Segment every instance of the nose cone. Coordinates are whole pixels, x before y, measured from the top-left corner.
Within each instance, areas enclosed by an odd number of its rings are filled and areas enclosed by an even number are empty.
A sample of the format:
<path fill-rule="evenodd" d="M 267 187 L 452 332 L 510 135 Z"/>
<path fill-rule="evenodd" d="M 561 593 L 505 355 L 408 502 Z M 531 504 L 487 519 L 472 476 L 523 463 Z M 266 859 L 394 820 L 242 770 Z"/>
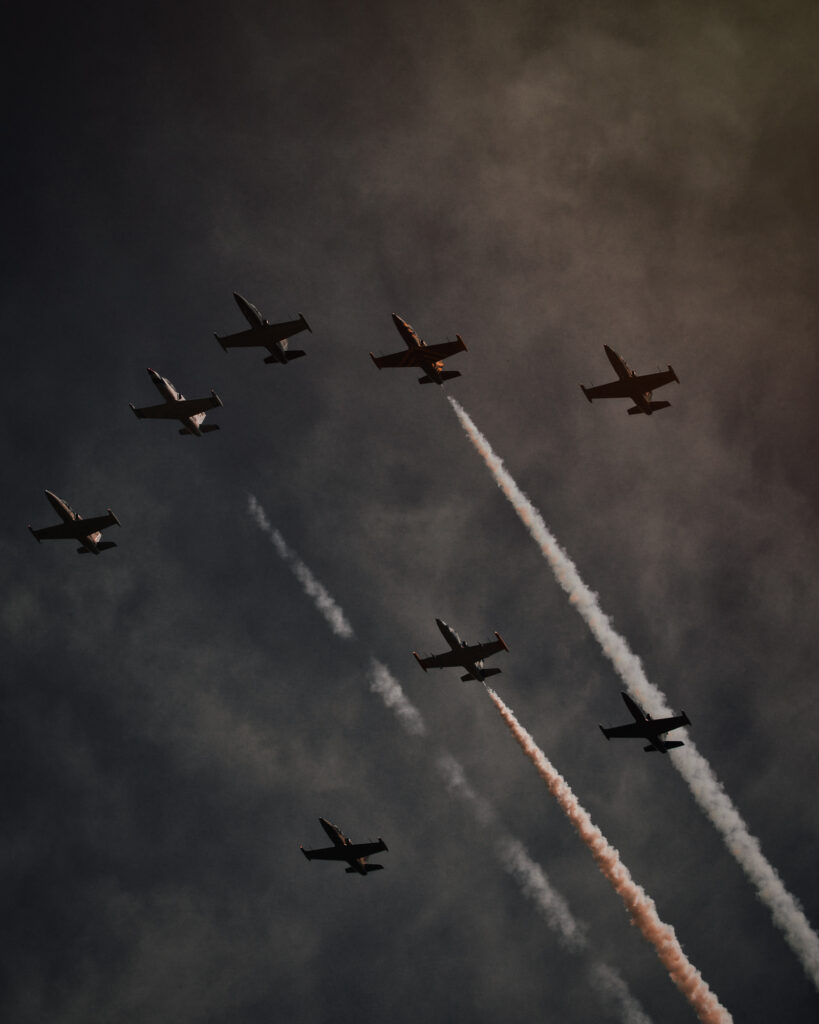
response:
<path fill-rule="evenodd" d="M 448 626 L 442 619 L 436 618 L 436 623 L 440 630 L 444 630 L 449 628 Z"/>
<path fill-rule="evenodd" d="M 394 323 L 397 328 L 408 328 L 408 323 L 397 314 L 393 313 L 392 318 Z"/>
<path fill-rule="evenodd" d="M 160 380 L 160 374 L 152 368 L 148 367 L 147 371 L 153 380 Z"/>

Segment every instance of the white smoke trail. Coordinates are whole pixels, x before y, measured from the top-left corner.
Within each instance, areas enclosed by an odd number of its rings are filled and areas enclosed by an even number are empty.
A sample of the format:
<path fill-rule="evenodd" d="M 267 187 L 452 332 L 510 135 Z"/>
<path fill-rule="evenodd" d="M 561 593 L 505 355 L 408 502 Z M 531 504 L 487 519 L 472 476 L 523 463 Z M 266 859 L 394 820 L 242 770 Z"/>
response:
<path fill-rule="evenodd" d="M 541 867 L 531 859 L 523 844 L 500 827 L 494 808 L 474 790 L 467 780 L 462 765 L 445 749 L 437 757 L 437 766 L 450 794 L 458 796 L 470 808 L 481 827 L 493 829 L 494 849 L 500 865 L 516 881 L 524 896 L 536 906 L 552 930 L 556 932 L 563 947 L 573 953 L 586 952 L 588 945 L 584 927 L 575 919 L 565 899 L 553 888 Z M 426 727 L 420 712 L 408 699 L 399 683 L 384 665 L 373 658 L 371 662 L 370 689 L 381 696 L 386 706 L 394 712 L 410 736 L 426 735 Z M 620 1019 L 626 1024 L 652 1024 L 637 1000 L 630 992 L 626 983 L 614 969 L 600 962 L 593 962 L 590 968 L 592 983 L 604 999 L 604 1003 L 615 1001 Z"/>
<path fill-rule="evenodd" d="M 723 837 L 727 847 L 754 886 L 758 896 L 769 909 L 773 919 L 815 986 L 819 989 L 819 939 L 796 899 L 787 889 L 776 871 L 762 853 L 759 842 L 752 834 L 705 758 L 687 737 L 686 744 L 669 755 L 677 769 L 686 780 L 698 804 Z M 630 649 L 626 640 L 615 631 L 608 616 L 601 609 L 596 596 L 582 580 L 575 565 L 551 533 L 537 509 L 520 489 L 486 439 L 456 400 L 448 398 L 466 433 L 492 473 L 497 483 L 540 548 L 559 583 L 588 626 L 631 694 L 655 717 L 670 714 L 670 708 L 662 691 L 647 679 L 640 660 Z"/>
<path fill-rule="evenodd" d="M 517 881 L 522 892 L 540 910 L 547 922 L 558 934 L 566 948 L 574 952 L 584 951 L 586 946 L 584 931 L 573 917 L 563 897 L 552 888 L 544 872 L 528 855 L 523 844 L 507 833 L 502 833 L 495 846 L 502 867 Z M 261 530 L 269 535 L 277 552 L 291 567 L 335 634 L 348 639 L 355 635 L 342 611 L 324 587 L 288 546 L 279 532 L 271 524 L 257 499 L 249 494 L 248 511 Z M 428 729 L 421 713 L 406 696 L 400 684 L 383 663 L 371 657 L 370 670 L 370 688 L 396 716 L 404 729 L 411 737 L 425 737 Z M 652 1024 L 639 1003 L 631 994 L 624 980 L 611 967 L 594 961 L 589 968 L 592 982 L 608 1008 L 615 999 L 623 1024 Z M 450 790 L 471 806 L 479 823 L 485 826 L 496 822 L 496 815 L 490 805 L 469 786 L 459 763 L 444 751 L 439 758 L 439 768 Z"/>
<path fill-rule="evenodd" d="M 380 696 L 386 707 L 394 713 L 409 735 L 416 737 L 426 735 L 427 731 L 426 725 L 420 712 L 407 698 L 398 682 L 389 671 L 387 667 L 371 657 L 370 690 Z"/>
<path fill-rule="evenodd" d="M 248 498 L 248 511 L 262 531 L 268 534 L 278 554 L 290 567 L 293 573 L 302 585 L 305 592 L 313 601 L 317 609 L 324 617 L 334 634 L 346 639 L 353 638 L 354 632 L 343 612 L 324 587 L 314 576 L 308 568 L 288 546 L 279 532 L 270 523 L 262 507 L 254 495 L 250 494 Z"/>
<path fill-rule="evenodd" d="M 652 944 L 671 978 L 686 998 L 704 1024 L 726 1024 L 733 1019 L 685 955 L 672 928 L 660 919 L 653 900 L 634 881 L 615 848 L 611 846 L 574 795 L 565 779 L 560 775 L 511 710 L 493 690 L 487 686 L 487 691 L 521 747 L 534 764 L 544 782 L 591 852 L 602 873 L 621 897 L 633 921 L 647 940 Z"/>

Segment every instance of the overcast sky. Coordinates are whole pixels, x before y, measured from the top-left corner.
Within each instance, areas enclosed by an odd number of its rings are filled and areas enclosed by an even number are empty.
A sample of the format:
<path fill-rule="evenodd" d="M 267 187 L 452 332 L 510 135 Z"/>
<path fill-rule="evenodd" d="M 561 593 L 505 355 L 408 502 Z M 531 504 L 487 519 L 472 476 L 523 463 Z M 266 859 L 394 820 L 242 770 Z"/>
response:
<path fill-rule="evenodd" d="M 529 495 L 673 708 L 688 713 L 693 737 L 812 924 L 818 926 L 817 512 L 819 15 L 812 2 L 658 2 L 237 2 L 34 6 L 6 20 L 3 191 L 4 480 L 2 630 L 2 1019 L 21 1023 L 142 1022 L 624 1020 L 594 970 L 611 968 L 649 1019 L 676 1024 L 694 1017 L 478 683 L 460 683 L 456 671 L 422 673 L 410 654 L 442 651 L 436 616 L 473 641 L 504 635 L 497 689 L 571 785 L 736 1021 L 815 1021 L 818 992 L 668 758 L 643 755 L 640 742 L 605 742 L 596 725 L 625 722 L 620 681 L 462 430 L 445 396 L 456 396 Z M 222 351 L 212 336 L 244 328 L 231 293 L 238 290 L 274 322 L 304 312 L 314 332 L 297 336 L 306 359 L 265 367 L 261 350 Z M 414 370 L 376 370 L 368 356 L 401 348 L 390 313 L 398 312 L 431 344 L 461 334 L 470 349 L 447 364 L 464 375 L 442 389 L 418 386 Z M 578 386 L 611 380 L 604 342 L 644 373 L 672 364 L 680 380 L 656 395 L 673 405 L 652 418 L 627 416 L 625 401 L 586 403 Z M 585 930 L 585 946 L 572 952 L 497 858 L 497 839 L 518 838 Z M 149 365 L 190 397 L 219 392 L 218 434 L 179 438 L 175 424 L 136 420 L 127 406 L 157 402 Z M 36 544 L 25 528 L 53 523 L 46 487 L 87 517 L 114 509 L 116 550 L 79 558 L 70 542 Z M 384 837 L 383 871 L 364 879 L 302 857 L 298 847 L 325 845 L 319 814 L 359 841 Z M 350 620 L 353 637 L 337 636 L 247 508 L 249 494 Z M 387 666 L 427 726 L 419 736 L 369 688 L 372 657 Z M 440 755 L 455 757 L 484 809 L 446 788 Z"/>

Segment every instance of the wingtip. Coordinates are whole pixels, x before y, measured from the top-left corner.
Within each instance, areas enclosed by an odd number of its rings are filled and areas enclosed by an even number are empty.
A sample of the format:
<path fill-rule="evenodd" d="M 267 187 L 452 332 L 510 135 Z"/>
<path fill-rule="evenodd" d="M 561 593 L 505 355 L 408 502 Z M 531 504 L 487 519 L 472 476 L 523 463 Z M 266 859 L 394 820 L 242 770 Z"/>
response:
<path fill-rule="evenodd" d="M 495 635 L 498 641 L 501 645 L 503 649 L 508 653 L 509 649 L 506 643 L 500 634 L 495 630 Z"/>
<path fill-rule="evenodd" d="M 413 652 L 413 656 L 426 674 L 427 669 L 418 655 L 414 650 Z"/>
<path fill-rule="evenodd" d="M 601 725 L 599 725 L 599 728 L 607 740 L 611 739 L 606 729 Z"/>
<path fill-rule="evenodd" d="M 304 325 L 307 330 L 312 334 L 312 329 L 306 319 L 303 313 L 300 312 L 299 315 L 300 320 Z"/>

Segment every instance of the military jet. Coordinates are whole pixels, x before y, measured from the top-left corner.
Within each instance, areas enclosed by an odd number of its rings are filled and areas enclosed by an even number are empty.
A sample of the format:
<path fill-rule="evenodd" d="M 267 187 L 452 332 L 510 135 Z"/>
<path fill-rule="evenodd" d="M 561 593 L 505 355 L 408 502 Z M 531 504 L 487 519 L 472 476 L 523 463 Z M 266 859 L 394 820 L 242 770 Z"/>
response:
<path fill-rule="evenodd" d="M 623 701 L 635 719 L 634 723 L 606 729 L 601 724 L 600 728 L 606 738 L 644 738 L 650 742 L 644 748 L 645 752 L 658 751 L 664 753 L 671 749 L 680 747 L 684 745 L 682 741 L 667 741 L 663 739 L 666 733 L 678 728 L 691 724 L 684 711 L 678 716 L 659 719 L 654 719 L 641 708 L 638 703 L 622 691 Z"/>
<path fill-rule="evenodd" d="M 669 407 L 671 403 L 667 401 L 651 401 L 653 390 L 674 381 L 680 383 L 673 368 L 669 365 L 668 370 L 640 376 L 630 369 L 624 360 L 607 345 L 603 346 L 608 358 L 618 375 L 618 380 L 598 386 L 587 388 L 581 384 L 581 388 L 588 401 L 605 398 L 630 398 L 635 405 L 627 410 L 629 416 L 643 413 L 650 415 L 657 410 Z"/>
<path fill-rule="evenodd" d="M 345 873 L 357 873 L 364 875 L 384 868 L 383 864 L 366 864 L 368 856 L 389 850 L 381 838 L 376 842 L 353 844 L 339 828 L 320 816 L 319 821 L 333 844 L 330 848 L 307 850 L 300 844 L 300 848 L 308 860 L 316 859 L 346 861 L 349 866 L 345 869 Z"/>
<path fill-rule="evenodd" d="M 430 346 L 420 339 L 412 327 L 396 314 L 392 314 L 393 322 L 407 345 L 407 350 L 379 357 L 370 352 L 371 359 L 379 369 L 387 367 L 418 367 L 424 370 L 424 376 L 417 379 L 420 384 L 434 382 L 440 385 L 447 380 L 461 375 L 459 371 L 444 371 L 443 367 L 445 359 L 467 349 L 460 335 L 456 335 L 456 341 Z"/>
<path fill-rule="evenodd" d="M 65 501 L 46 489 L 45 493 L 49 501 L 63 521 L 55 525 L 35 530 L 29 524 L 28 529 L 38 541 L 53 539 L 73 539 L 80 542 L 81 546 L 77 549 L 78 553 L 92 553 L 96 555 L 102 551 L 117 546 L 115 542 L 101 542 L 102 530 L 113 525 L 120 525 L 119 521 L 109 507 L 106 515 L 85 519 L 71 509 Z"/>
<path fill-rule="evenodd" d="M 443 621 L 436 618 L 436 624 L 452 650 L 439 655 L 431 655 L 421 659 L 415 651 L 413 656 L 425 672 L 428 668 L 463 667 L 468 671 L 461 677 L 461 681 L 476 680 L 483 682 L 486 678 L 501 673 L 500 668 L 483 668 L 483 659 L 503 650 L 508 652 L 508 647 L 500 635 L 495 631 L 495 641 L 470 645 L 460 639 L 457 633 Z"/>
<path fill-rule="evenodd" d="M 130 407 L 138 418 L 178 419 L 183 425 L 179 431 L 181 435 L 191 435 L 201 436 L 205 433 L 219 430 L 219 425 L 202 425 L 206 415 L 206 410 L 223 406 L 220 399 L 213 390 L 210 397 L 188 400 L 176 390 L 172 383 L 149 367 L 147 371 L 165 401 L 159 405 L 137 408 L 130 402 Z"/>
<path fill-rule="evenodd" d="M 234 291 L 234 297 L 238 306 L 250 325 L 250 329 L 227 336 L 214 335 L 224 350 L 233 347 L 266 347 L 270 355 L 263 360 L 265 364 L 278 363 L 285 364 L 307 354 L 302 350 L 293 350 L 288 348 L 288 341 L 290 336 L 305 330 L 312 331 L 303 314 L 299 314 L 299 319 L 276 324 L 272 324 L 262 316 L 256 307 Z"/>

